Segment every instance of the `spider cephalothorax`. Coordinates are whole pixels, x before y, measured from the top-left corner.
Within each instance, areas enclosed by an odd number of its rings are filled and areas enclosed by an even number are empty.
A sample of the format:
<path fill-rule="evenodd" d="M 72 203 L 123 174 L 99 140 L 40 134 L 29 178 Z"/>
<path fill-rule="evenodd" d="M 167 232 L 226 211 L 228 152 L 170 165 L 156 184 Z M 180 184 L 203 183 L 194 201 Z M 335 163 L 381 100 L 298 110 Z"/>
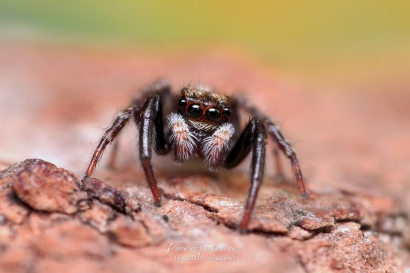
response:
<path fill-rule="evenodd" d="M 230 102 L 228 97 L 222 94 L 214 92 L 187 87 L 182 89 L 181 96 L 178 100 L 178 113 L 171 113 L 168 118 L 168 123 L 171 130 L 170 140 L 173 148 L 175 161 L 179 163 L 187 159 L 194 153 L 201 157 L 204 157 L 206 163 L 212 170 L 216 170 L 220 163 L 224 154 L 229 149 L 229 141 L 235 131 L 233 125 L 227 122 L 232 112 Z"/>
<path fill-rule="evenodd" d="M 200 124 L 205 125 L 205 128 L 218 126 L 225 122 L 227 122 L 232 112 L 229 98 L 223 94 L 214 92 L 208 89 L 201 90 L 196 88 L 186 87 L 181 90 L 181 96 L 178 101 L 179 112 L 190 121 L 193 125 L 197 123 Z"/>
<path fill-rule="evenodd" d="M 166 154 L 173 149 L 175 162 L 180 163 L 195 155 L 203 158 L 211 170 L 215 170 L 221 166 L 229 169 L 239 165 L 252 151 L 251 166 L 251 185 L 242 220 L 239 226 L 240 231 L 245 231 L 249 224 L 252 213 L 263 177 L 265 165 L 266 143 L 269 135 L 275 142 L 274 156 L 278 162 L 278 148 L 289 158 L 302 196 L 306 197 L 307 193 L 296 154 L 290 145 L 284 138 L 278 126 L 242 97 L 229 97 L 205 88 L 186 87 L 182 88 L 180 96 L 175 98 L 172 110 L 166 118 L 169 130 L 164 129 L 163 102 L 172 96 L 169 83 L 163 79 L 153 83 L 150 88 L 143 90 L 130 106 L 121 111 L 113 123 L 105 132 L 94 152 L 84 178 L 88 179 L 92 174 L 98 161 L 107 145 L 112 142 L 132 116 L 139 129 L 139 155 L 143 169 L 157 206 L 161 206 L 161 199 L 151 164 L 152 148 L 158 154 Z M 238 109 L 240 108 L 249 113 L 252 117 L 240 134 Z M 278 172 L 281 173 L 281 166 L 277 164 Z"/>

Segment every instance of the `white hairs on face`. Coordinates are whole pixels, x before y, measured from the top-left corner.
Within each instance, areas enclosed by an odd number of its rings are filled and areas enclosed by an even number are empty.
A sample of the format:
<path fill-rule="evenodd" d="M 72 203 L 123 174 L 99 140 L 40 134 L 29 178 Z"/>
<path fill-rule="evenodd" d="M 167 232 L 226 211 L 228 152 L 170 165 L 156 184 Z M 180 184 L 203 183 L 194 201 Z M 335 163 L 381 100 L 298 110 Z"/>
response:
<path fill-rule="evenodd" d="M 184 119 L 182 115 L 174 113 L 171 113 L 167 119 L 168 124 L 171 129 L 170 143 L 172 143 L 174 150 L 174 156 L 176 163 L 181 163 L 189 158 L 191 154 L 192 154 L 196 147 L 196 141 L 197 139 L 194 133 L 190 132 L 189 128 Z"/>
<path fill-rule="evenodd" d="M 232 136 L 235 130 L 232 124 L 226 123 L 219 127 L 211 136 L 205 138 L 202 143 L 202 151 L 205 157 L 205 161 L 207 165 L 209 165 L 211 170 L 216 170 L 224 154 L 229 148 L 229 140 Z"/>

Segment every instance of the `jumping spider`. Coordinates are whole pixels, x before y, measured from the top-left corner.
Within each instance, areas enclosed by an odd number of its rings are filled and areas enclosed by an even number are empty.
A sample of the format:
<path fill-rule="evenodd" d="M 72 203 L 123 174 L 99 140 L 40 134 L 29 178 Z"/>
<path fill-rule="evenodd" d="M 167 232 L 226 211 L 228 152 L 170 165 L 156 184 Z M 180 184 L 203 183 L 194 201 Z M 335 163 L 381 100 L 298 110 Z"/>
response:
<path fill-rule="evenodd" d="M 238 165 L 252 152 L 250 181 L 251 185 L 242 220 L 238 228 L 242 233 L 247 229 L 254 209 L 259 189 L 263 179 L 265 164 L 266 144 L 269 135 L 275 142 L 274 155 L 278 163 L 278 149 L 280 149 L 290 161 L 296 178 L 299 190 L 303 197 L 307 197 L 307 193 L 296 154 L 289 143 L 285 140 L 278 126 L 265 116 L 247 100 L 241 97 L 229 97 L 220 93 L 193 87 L 183 87 L 179 97 L 172 95 L 169 83 L 164 80 L 158 80 L 149 87 L 144 88 L 138 98 L 134 99 L 130 106 L 119 112 L 114 122 L 106 130 L 94 152 L 83 180 L 90 178 L 107 145 L 112 142 L 132 116 L 139 130 L 139 157 L 148 183 L 150 187 L 157 206 L 161 206 L 161 199 L 151 163 L 152 151 L 153 147 L 157 154 L 164 155 L 173 150 L 175 162 L 181 163 L 193 155 L 200 156 L 213 171 L 220 166 L 230 169 Z M 234 110 L 241 108 L 248 112 L 252 117 L 241 134 L 239 128 L 239 113 Z M 174 98 L 175 102 L 171 114 L 167 116 L 168 128 L 164 128 L 163 119 L 163 105 L 169 98 Z M 277 163 L 279 173 L 281 166 Z M 232 150 L 229 146 L 234 143 Z"/>

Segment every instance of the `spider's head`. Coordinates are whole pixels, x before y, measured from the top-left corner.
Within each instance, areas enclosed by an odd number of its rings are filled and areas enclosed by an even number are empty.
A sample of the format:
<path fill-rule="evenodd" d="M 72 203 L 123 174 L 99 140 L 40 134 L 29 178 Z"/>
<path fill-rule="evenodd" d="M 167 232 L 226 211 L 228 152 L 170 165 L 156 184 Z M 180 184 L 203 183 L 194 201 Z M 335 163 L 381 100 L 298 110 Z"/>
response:
<path fill-rule="evenodd" d="M 201 89 L 186 87 L 181 90 L 181 96 L 178 100 L 177 104 L 178 104 L 179 111 L 191 124 L 198 125 L 203 128 L 215 128 L 228 121 L 229 117 L 232 113 L 232 109 L 229 97 L 222 94 L 211 91 L 206 91 Z"/>

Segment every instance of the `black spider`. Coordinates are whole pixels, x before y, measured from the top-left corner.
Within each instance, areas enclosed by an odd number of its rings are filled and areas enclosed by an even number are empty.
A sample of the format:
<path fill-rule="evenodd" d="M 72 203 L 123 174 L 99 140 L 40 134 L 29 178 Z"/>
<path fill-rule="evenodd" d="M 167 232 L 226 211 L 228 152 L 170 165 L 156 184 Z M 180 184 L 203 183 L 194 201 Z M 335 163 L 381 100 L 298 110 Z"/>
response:
<path fill-rule="evenodd" d="M 164 80 L 158 80 L 141 92 L 142 95 L 134 100 L 131 105 L 120 112 L 111 126 L 106 130 L 94 152 L 85 175 L 83 179 L 88 179 L 92 174 L 106 146 L 111 143 L 124 127 L 132 116 L 139 129 L 139 155 L 143 169 L 157 206 L 161 206 L 161 200 L 151 163 L 152 147 L 157 154 L 164 155 L 173 150 L 175 161 L 180 163 L 186 160 L 193 154 L 203 158 L 208 166 L 214 170 L 221 166 L 230 169 L 241 163 L 252 150 L 251 169 L 251 185 L 242 220 L 238 228 L 242 233 L 247 229 L 263 177 L 265 164 L 266 144 L 269 135 L 276 143 L 274 154 L 277 164 L 278 172 L 282 173 L 278 158 L 278 148 L 290 159 L 297 182 L 299 190 L 303 197 L 307 197 L 307 193 L 296 154 L 289 143 L 285 140 L 278 126 L 260 112 L 247 100 L 241 97 L 229 97 L 222 94 L 201 88 L 188 87 L 182 88 L 179 98 L 172 95 L 169 83 Z M 163 103 L 172 96 L 176 102 L 167 120 L 169 129 L 163 126 Z M 239 129 L 239 119 L 238 108 L 242 108 L 252 116 L 241 135 Z M 231 142 L 237 141 L 231 150 L 229 149 Z"/>

